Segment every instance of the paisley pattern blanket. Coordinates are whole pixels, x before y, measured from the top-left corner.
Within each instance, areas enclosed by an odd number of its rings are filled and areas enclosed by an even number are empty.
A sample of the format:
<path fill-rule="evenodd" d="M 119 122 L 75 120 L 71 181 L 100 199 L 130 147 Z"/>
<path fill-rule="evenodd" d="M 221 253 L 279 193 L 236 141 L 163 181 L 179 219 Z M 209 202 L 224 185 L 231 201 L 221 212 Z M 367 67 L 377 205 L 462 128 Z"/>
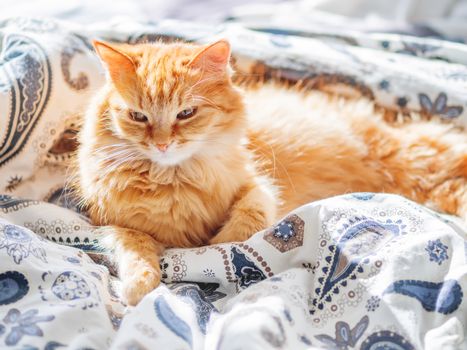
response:
<path fill-rule="evenodd" d="M 90 37 L 129 42 L 155 39 L 168 40 L 180 39 L 204 42 L 220 36 L 229 38 L 233 44 L 235 65 L 239 74 L 273 76 L 292 81 L 304 80 L 308 87 L 371 98 L 396 119 L 416 117 L 439 118 L 461 126 L 467 121 L 467 68 L 461 60 L 466 46 L 430 41 L 430 56 L 417 58 L 411 54 L 420 48 L 418 39 L 409 37 L 391 37 L 391 42 L 381 41 L 381 45 L 394 48 L 394 53 L 377 50 L 378 37 L 365 47 L 363 35 L 352 41 L 260 33 L 229 25 L 214 28 L 180 22 L 106 24 L 83 28 L 71 24 L 16 18 L 0 24 L 1 47 L 0 68 L 0 268 L 0 348 L 29 349 L 270 349 L 467 349 L 467 242 L 467 228 L 458 219 L 439 214 L 398 196 L 368 193 L 348 194 L 312 203 L 290 213 L 270 228 L 258 233 L 246 242 L 190 249 L 170 249 L 161 260 L 164 283 L 150 294 L 136 308 L 127 308 L 119 299 L 119 282 L 105 252 L 101 250 L 86 216 L 79 212 L 67 189 L 67 163 L 75 146 L 76 121 L 88 99 L 103 82 L 102 72 L 90 46 Z M 396 45 L 412 48 L 409 55 Z"/>

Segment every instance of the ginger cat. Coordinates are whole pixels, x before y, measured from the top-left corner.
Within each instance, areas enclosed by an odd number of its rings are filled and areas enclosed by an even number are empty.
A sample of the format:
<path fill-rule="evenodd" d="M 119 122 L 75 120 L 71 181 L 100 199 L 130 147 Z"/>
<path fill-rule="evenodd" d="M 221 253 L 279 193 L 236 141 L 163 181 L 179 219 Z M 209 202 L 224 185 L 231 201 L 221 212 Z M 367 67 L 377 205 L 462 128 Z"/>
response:
<path fill-rule="evenodd" d="M 243 240 L 274 223 L 278 217 L 307 202 L 352 191 L 391 192 L 401 194 L 421 203 L 430 204 L 444 211 L 467 218 L 467 136 L 435 122 L 419 122 L 396 127 L 386 124 L 371 102 L 364 99 L 349 101 L 317 92 L 302 92 L 270 83 L 243 92 L 231 82 L 229 42 L 222 40 L 207 46 L 180 43 L 166 44 L 113 45 L 101 42 L 93 43 L 108 73 L 107 83 L 88 110 L 80 136 L 78 155 L 78 189 L 94 224 L 101 226 L 115 255 L 123 285 L 123 296 L 132 306 L 160 283 L 159 257 L 165 247 L 190 247 Z"/>

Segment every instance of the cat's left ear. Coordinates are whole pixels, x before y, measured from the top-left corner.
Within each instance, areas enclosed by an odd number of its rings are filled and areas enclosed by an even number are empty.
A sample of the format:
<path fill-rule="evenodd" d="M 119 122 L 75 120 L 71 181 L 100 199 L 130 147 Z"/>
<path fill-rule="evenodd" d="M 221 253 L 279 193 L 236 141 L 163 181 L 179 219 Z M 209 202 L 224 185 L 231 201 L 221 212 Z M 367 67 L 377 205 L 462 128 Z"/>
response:
<path fill-rule="evenodd" d="M 202 69 L 205 73 L 222 73 L 226 71 L 229 63 L 231 51 L 229 42 L 225 40 L 220 40 L 203 48 L 192 59 L 189 64 L 190 67 Z"/>
<path fill-rule="evenodd" d="M 93 44 L 96 51 L 101 60 L 104 64 L 109 74 L 111 79 L 119 91 L 122 91 L 133 88 L 135 83 L 136 71 L 135 65 L 130 56 L 129 56 L 114 45 L 99 41 L 94 41 Z"/>

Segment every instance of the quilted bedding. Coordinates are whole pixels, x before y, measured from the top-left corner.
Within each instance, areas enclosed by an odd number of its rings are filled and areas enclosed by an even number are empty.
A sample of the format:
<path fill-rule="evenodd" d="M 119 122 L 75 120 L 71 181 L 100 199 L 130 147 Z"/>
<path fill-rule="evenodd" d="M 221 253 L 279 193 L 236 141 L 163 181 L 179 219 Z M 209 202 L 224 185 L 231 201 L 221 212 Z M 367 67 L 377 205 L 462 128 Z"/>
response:
<path fill-rule="evenodd" d="M 274 225 L 245 242 L 197 248 L 168 250 L 161 260 L 164 283 L 134 308 L 127 308 L 119 300 L 119 281 L 105 251 L 101 250 L 86 216 L 79 212 L 67 189 L 67 165 L 75 145 L 76 120 L 87 100 L 103 82 L 103 74 L 88 42 L 91 37 L 131 42 L 153 39 L 171 40 L 175 38 L 204 42 L 223 36 L 232 41 L 236 70 L 242 74 L 260 74 L 293 81 L 302 80 L 311 88 L 369 97 L 396 119 L 419 116 L 442 119 L 459 127 L 467 124 L 467 88 L 466 45 L 391 35 L 370 36 L 334 34 L 318 39 L 254 32 L 232 24 L 214 28 L 180 22 L 105 24 L 85 28 L 59 22 L 17 19 L 1 22 L 2 52 L 0 60 L 0 194 L 0 282 L 0 348 L 35 349 L 264 349 L 467 349 L 467 300 L 467 228 L 458 219 L 437 213 L 396 195 L 366 193 L 348 194 L 311 203 L 288 214 Z"/>

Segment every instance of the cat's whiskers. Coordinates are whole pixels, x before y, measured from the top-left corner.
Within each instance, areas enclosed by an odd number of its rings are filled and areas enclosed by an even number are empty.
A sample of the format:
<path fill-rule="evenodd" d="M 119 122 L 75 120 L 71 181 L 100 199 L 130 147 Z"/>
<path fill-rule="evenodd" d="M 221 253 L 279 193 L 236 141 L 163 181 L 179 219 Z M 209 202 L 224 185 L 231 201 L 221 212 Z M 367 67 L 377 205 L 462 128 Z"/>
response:
<path fill-rule="evenodd" d="M 100 147 L 95 149 L 94 152 L 94 153 L 98 153 L 105 150 L 110 149 L 116 148 L 120 148 L 127 147 L 125 148 L 132 147 L 126 143 L 116 143 L 118 144 L 113 144 Z"/>
<path fill-rule="evenodd" d="M 99 151 L 96 150 L 93 152 L 91 154 L 96 161 L 99 162 L 103 162 L 103 163 L 109 160 L 125 154 L 126 153 L 131 152 L 134 150 L 133 149 L 126 147 L 116 147 L 116 148 Z"/>
<path fill-rule="evenodd" d="M 100 147 L 95 149 L 91 154 L 96 157 L 98 161 L 104 161 L 114 157 L 119 156 L 127 152 L 136 152 L 137 150 L 133 145 L 126 143 L 116 143 L 118 144 L 113 144 Z"/>
<path fill-rule="evenodd" d="M 201 75 L 197 82 L 191 86 L 189 90 L 188 89 L 188 93 L 192 93 L 190 92 L 197 86 L 203 83 L 215 80 L 215 78 L 210 77 L 202 79 L 202 75 Z"/>
<path fill-rule="evenodd" d="M 62 201 L 62 197 L 64 199 L 64 203 L 66 207 L 69 207 L 69 203 L 67 194 L 71 194 L 75 192 L 76 191 L 76 187 L 74 185 L 77 179 L 78 175 L 77 173 L 73 171 L 74 166 L 67 166 L 66 169 L 65 178 L 65 182 L 62 190 L 58 199 L 58 203 Z"/>
<path fill-rule="evenodd" d="M 120 166 L 124 164 L 129 165 L 133 164 L 138 160 L 142 160 L 137 153 L 131 153 L 120 159 L 117 159 L 112 163 L 103 168 L 103 177 L 104 177 L 117 170 Z"/>
<path fill-rule="evenodd" d="M 121 165 L 125 163 L 129 165 L 133 163 L 137 160 L 143 160 L 140 153 L 132 147 L 126 147 L 122 148 L 119 148 L 115 151 L 108 152 L 104 152 L 104 157 L 100 157 L 97 154 L 97 160 L 103 167 L 104 172 L 104 176 L 106 176 L 110 173 L 115 170 Z"/>
<path fill-rule="evenodd" d="M 126 151 L 121 151 L 110 154 L 108 156 L 101 159 L 100 160 L 101 162 L 105 162 L 112 161 L 111 164 L 117 162 L 125 160 L 128 156 L 137 156 L 138 154 L 133 150 L 124 150 Z"/>
<path fill-rule="evenodd" d="M 111 159 L 113 159 L 119 157 L 119 158 L 122 156 L 134 151 L 135 150 L 130 150 L 124 149 L 122 150 L 121 150 L 105 154 L 105 156 L 103 157 L 98 157 L 98 161 L 103 162 L 105 162 Z"/>
<path fill-rule="evenodd" d="M 193 102 L 198 101 L 204 102 L 216 109 L 219 110 L 221 110 L 221 108 L 211 100 L 208 98 L 198 95 L 191 95 L 191 99 Z"/>
<path fill-rule="evenodd" d="M 191 95 L 193 99 L 198 99 L 209 102 L 210 103 L 217 106 L 217 104 L 212 100 L 205 96 L 197 95 Z"/>

